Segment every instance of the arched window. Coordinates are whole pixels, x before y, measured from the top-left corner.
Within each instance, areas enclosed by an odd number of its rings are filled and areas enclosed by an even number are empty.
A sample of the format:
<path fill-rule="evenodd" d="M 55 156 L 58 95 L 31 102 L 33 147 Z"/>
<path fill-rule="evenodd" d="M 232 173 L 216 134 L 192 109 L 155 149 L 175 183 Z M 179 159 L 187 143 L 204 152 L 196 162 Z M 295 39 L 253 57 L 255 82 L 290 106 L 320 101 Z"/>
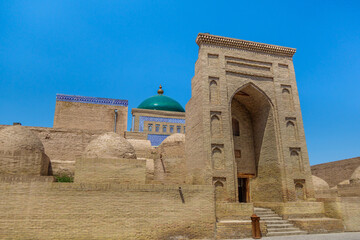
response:
<path fill-rule="evenodd" d="M 232 124 L 233 136 L 240 136 L 240 132 L 239 123 L 237 119 L 233 118 L 232 119 Z"/>

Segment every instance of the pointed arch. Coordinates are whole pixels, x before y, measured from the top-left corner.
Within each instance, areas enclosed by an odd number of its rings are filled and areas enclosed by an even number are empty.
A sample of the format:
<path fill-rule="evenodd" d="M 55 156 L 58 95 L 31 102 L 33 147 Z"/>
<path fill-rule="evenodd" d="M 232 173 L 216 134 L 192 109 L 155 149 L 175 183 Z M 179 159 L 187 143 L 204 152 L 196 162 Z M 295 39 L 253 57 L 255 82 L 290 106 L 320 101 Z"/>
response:
<path fill-rule="evenodd" d="M 251 87 L 257 91 L 264 97 L 265 97 L 268 102 L 271 106 L 273 109 L 274 105 L 272 101 L 268 95 L 259 87 L 255 84 L 251 82 L 248 82 L 243 85 L 235 90 L 232 94 L 230 98 L 229 105 L 231 105 L 231 103 L 234 97 L 237 93 L 244 92 L 243 90 L 249 87 Z M 247 93 L 246 95 L 248 95 Z"/>
<path fill-rule="evenodd" d="M 295 140 L 297 139 L 296 128 L 296 127 L 294 122 L 289 120 L 289 121 L 286 122 L 286 126 L 288 134 L 288 135 L 290 138 L 290 140 Z"/>
<path fill-rule="evenodd" d="M 211 129 L 211 135 L 213 138 L 220 137 L 221 135 L 221 120 L 219 116 L 220 115 L 214 114 L 211 117 L 210 125 Z"/>
<path fill-rule="evenodd" d="M 210 102 L 212 105 L 216 105 L 219 104 L 219 89 L 218 82 L 216 80 L 212 79 L 209 84 L 209 98 Z"/>
<path fill-rule="evenodd" d="M 213 168 L 216 169 L 223 169 L 224 167 L 224 158 L 222 150 L 217 146 L 215 146 L 212 150 L 212 156 Z"/>

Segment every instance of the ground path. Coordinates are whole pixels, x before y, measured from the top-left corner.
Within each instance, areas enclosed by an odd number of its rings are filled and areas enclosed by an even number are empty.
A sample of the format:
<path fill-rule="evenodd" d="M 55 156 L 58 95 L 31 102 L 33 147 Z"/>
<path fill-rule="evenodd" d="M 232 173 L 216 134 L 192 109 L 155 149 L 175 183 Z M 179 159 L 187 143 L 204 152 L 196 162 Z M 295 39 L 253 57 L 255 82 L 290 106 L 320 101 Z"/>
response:
<path fill-rule="evenodd" d="M 360 232 L 349 232 L 345 233 L 340 233 L 320 234 L 316 234 L 300 235 L 286 236 L 266 237 L 261 238 L 261 239 L 268 240 L 360 240 Z M 242 239 L 245 240 L 253 240 L 252 238 L 248 238 L 246 239 Z"/>

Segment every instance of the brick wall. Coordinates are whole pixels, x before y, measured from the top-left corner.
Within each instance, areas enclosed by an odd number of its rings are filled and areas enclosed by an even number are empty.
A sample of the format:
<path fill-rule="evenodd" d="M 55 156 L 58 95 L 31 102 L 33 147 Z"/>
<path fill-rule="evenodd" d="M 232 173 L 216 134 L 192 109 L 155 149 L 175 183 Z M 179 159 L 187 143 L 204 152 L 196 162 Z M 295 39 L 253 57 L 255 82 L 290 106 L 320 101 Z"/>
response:
<path fill-rule="evenodd" d="M 145 184 L 146 172 L 146 160 L 133 159 L 115 158 L 83 158 L 85 157 L 77 159 L 75 166 L 76 171 L 75 178 L 75 182 L 84 183 L 117 183 L 140 184 Z"/>
<path fill-rule="evenodd" d="M 124 133 L 127 129 L 127 121 L 128 107 L 123 106 L 109 105 L 87 103 L 75 102 L 70 102 L 56 101 L 56 105 L 55 112 L 53 128 L 76 129 L 93 130 L 110 131 L 114 131 L 115 112 L 114 111 L 116 108 L 118 111 L 116 126 L 116 132 L 124 137 Z"/>
<path fill-rule="evenodd" d="M 78 130 L 74 129 L 57 129 L 41 127 L 25 127 L 31 130 L 38 135 L 40 139 L 44 146 L 45 154 L 51 159 L 54 175 L 64 171 L 72 174 L 74 171 L 74 165 L 76 158 L 82 157 L 82 154 L 89 142 L 99 136 L 99 135 L 105 131 Z M 0 129 L 9 126 L 5 125 L 0 125 Z"/>
<path fill-rule="evenodd" d="M 115 185 L 63 183 L 49 183 L 36 181 L 32 182 L 16 182 L 7 180 L 0 182 L 0 191 L 2 198 L 0 205 L 0 239 L 145 239 L 166 239 L 177 236 L 185 236 L 191 238 L 213 238 L 215 222 L 213 187 L 209 186 L 182 186 L 185 203 L 181 201 L 178 186 L 146 185 Z"/>

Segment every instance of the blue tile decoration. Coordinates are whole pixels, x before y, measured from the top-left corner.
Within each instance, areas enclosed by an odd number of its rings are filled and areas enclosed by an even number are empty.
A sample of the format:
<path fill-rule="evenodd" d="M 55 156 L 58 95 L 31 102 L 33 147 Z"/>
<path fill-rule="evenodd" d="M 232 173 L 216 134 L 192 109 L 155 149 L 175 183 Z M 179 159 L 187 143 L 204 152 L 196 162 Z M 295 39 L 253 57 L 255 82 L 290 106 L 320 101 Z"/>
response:
<path fill-rule="evenodd" d="M 166 140 L 164 139 L 166 138 L 170 135 L 164 135 L 152 134 L 148 134 L 148 140 L 150 140 L 152 146 L 159 146 L 162 142 L 162 141 Z"/>
<path fill-rule="evenodd" d="M 185 124 L 185 119 L 167 118 L 158 117 L 140 116 L 139 121 L 139 131 L 142 132 L 144 131 L 144 122 L 146 121 L 159 122 L 176 123 Z"/>
<path fill-rule="evenodd" d="M 56 99 L 57 101 L 74 102 L 88 103 L 97 104 L 109 105 L 122 106 L 127 107 L 128 105 L 128 100 L 112 99 L 108 98 L 88 97 L 74 95 L 56 94 Z"/>

